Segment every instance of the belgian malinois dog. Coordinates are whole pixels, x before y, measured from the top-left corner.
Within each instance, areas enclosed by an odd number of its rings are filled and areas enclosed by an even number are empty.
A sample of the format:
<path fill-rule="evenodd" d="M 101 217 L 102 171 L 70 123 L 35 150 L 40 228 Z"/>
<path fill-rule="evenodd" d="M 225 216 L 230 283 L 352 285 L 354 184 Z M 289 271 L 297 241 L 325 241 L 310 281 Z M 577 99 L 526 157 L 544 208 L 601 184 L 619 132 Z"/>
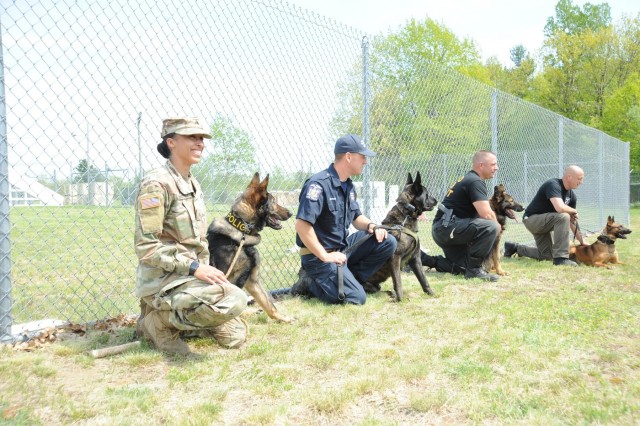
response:
<path fill-rule="evenodd" d="M 506 223 L 507 217 L 517 221 L 514 211 L 521 212 L 525 209 L 520 203 L 516 202 L 511 195 L 507 193 L 503 184 L 499 184 L 494 187 L 494 193 L 489 201 L 490 206 L 494 212 L 501 228 L 489 258 L 485 260 L 483 266 L 486 271 L 495 270 L 497 274 L 503 276 L 509 274 L 501 268 L 500 259 L 500 244 L 501 236 L 506 227 Z"/>
<path fill-rule="evenodd" d="M 372 293 L 380 291 L 380 284 L 385 281 L 391 276 L 397 301 L 401 301 L 403 296 L 401 277 L 401 269 L 408 264 L 418 280 L 424 292 L 430 295 L 434 294 L 428 283 L 423 271 L 421 260 L 420 242 L 418 236 L 418 218 L 423 212 L 432 210 L 437 204 L 437 200 L 429 195 L 426 188 L 421 183 L 421 174 L 417 172 L 415 182 L 409 172 L 405 187 L 398 197 L 396 205 L 391 208 L 386 217 L 382 222 L 382 226 L 388 227 L 388 232 L 395 237 L 398 243 L 395 252 L 380 269 L 363 284 L 365 291 Z"/>
<path fill-rule="evenodd" d="M 607 223 L 602 233 L 598 236 L 596 241 L 590 245 L 575 246 L 570 248 L 571 253 L 570 258 L 580 263 L 592 266 L 612 268 L 611 264 L 624 264 L 620 260 L 615 246 L 615 242 L 618 238 L 623 239 L 627 239 L 626 235 L 633 231 L 616 222 L 613 216 L 608 216 Z"/>
<path fill-rule="evenodd" d="M 277 204 L 274 197 L 267 190 L 269 174 L 260 182 L 259 174 L 255 173 L 251 181 L 245 190 L 234 202 L 229 213 L 224 217 L 216 217 L 208 228 L 207 235 L 210 253 L 210 264 L 220 270 L 226 273 L 229 281 L 241 288 L 245 288 L 267 315 L 276 320 L 284 322 L 291 322 L 291 318 L 279 313 L 270 296 L 260 284 L 259 275 L 260 260 L 257 246 L 261 240 L 260 233 L 265 226 L 278 230 L 282 228 L 281 221 L 289 219 L 292 214 L 289 210 Z"/>

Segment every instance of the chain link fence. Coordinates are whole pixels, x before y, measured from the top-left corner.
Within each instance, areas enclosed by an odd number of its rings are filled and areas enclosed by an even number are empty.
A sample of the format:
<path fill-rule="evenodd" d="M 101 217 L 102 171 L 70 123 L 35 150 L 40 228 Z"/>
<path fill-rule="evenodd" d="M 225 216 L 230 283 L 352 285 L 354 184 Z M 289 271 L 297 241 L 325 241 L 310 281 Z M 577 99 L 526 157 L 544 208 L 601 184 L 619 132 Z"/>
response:
<path fill-rule="evenodd" d="M 381 221 L 410 173 L 420 172 L 429 191 L 440 200 L 451 184 L 469 169 L 472 154 L 480 148 L 497 152 L 500 169 L 491 185 L 503 182 L 515 198 L 526 205 L 544 179 L 560 176 L 566 164 L 580 164 L 586 171 L 585 183 L 578 189 L 582 228 L 600 230 L 608 214 L 629 223 L 629 145 L 484 85 L 384 41 L 279 0 L 246 0 L 131 2 L 121 0 L 70 2 L 56 0 L 49 2 L 23 1 L 6 6 L 0 17 L 0 119 L 0 337 L 10 336 L 12 324 L 49 319 L 82 323 L 137 310 L 137 301 L 134 296 L 136 260 L 133 250 L 134 209 L 132 205 L 140 176 L 164 162 L 156 151 L 162 118 L 187 115 L 203 117 L 211 124 L 213 139 L 206 144 L 204 159 L 193 169 L 206 194 L 209 220 L 226 213 L 235 197 L 249 182 L 254 172 L 270 176 L 269 188 L 281 204 L 296 212 L 299 189 L 305 178 L 331 164 L 333 143 L 339 135 L 349 132 L 361 134 L 379 154 L 359 180 L 361 206 L 370 217 Z M 269 290 L 290 286 L 296 278 L 299 264 L 292 219 L 279 231 L 265 229 L 261 246 L 263 283 Z M 438 252 L 429 235 L 432 214 L 426 214 L 419 236 L 426 251 Z M 531 238 L 519 223 L 508 227 L 509 239 L 526 242 Z"/>

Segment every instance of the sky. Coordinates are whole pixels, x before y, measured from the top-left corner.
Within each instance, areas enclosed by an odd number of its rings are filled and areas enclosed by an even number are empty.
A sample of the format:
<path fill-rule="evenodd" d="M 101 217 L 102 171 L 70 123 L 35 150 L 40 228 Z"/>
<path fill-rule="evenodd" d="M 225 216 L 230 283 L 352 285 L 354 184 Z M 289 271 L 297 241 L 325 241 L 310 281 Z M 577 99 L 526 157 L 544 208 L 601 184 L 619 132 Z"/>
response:
<path fill-rule="evenodd" d="M 523 44 L 530 53 L 534 54 L 542 47 L 544 27 L 548 17 L 555 16 L 556 0 L 382 0 L 289 0 L 289 2 L 371 34 L 384 33 L 396 29 L 411 18 L 422 20 L 427 16 L 445 25 L 460 38 L 468 37 L 474 40 L 484 60 L 495 55 L 503 65 L 511 65 L 509 50 L 516 45 Z M 640 0 L 609 0 L 613 21 L 617 22 L 623 13 L 629 16 L 636 16 L 640 10 Z M 581 6 L 588 2 L 574 0 L 573 4 Z M 595 0 L 590 4 L 600 4 L 603 2 Z"/>

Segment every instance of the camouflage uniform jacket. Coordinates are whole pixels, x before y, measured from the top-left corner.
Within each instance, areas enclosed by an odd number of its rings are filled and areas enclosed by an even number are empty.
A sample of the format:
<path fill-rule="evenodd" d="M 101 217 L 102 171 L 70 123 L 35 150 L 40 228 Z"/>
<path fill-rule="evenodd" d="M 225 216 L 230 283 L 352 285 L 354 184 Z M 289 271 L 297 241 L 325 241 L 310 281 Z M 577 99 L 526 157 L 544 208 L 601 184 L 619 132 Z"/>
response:
<path fill-rule="evenodd" d="M 186 179 L 179 174 L 169 160 L 165 166 L 152 171 L 141 180 L 136 202 L 136 208 L 134 246 L 139 262 L 137 270 L 136 296 L 144 297 L 168 290 L 196 278 L 188 275 L 190 265 L 195 260 L 203 264 L 208 264 L 209 258 L 208 243 L 206 237 L 207 224 L 206 219 L 206 210 L 202 191 L 196 179 L 191 175 Z"/>

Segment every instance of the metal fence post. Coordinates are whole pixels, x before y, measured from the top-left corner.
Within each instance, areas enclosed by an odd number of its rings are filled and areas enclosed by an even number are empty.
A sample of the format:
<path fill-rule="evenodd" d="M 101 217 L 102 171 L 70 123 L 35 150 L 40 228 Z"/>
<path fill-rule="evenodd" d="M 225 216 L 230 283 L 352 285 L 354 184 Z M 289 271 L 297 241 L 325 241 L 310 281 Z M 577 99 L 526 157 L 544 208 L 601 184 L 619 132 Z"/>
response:
<path fill-rule="evenodd" d="M 11 328 L 12 324 L 11 311 L 11 269 L 10 246 L 10 229 L 9 214 L 10 208 L 9 203 L 10 187 L 8 173 L 8 149 L 6 103 L 2 35 L 2 25 L 0 21 L 0 343 L 11 339 Z"/>
<path fill-rule="evenodd" d="M 559 117 L 558 140 L 558 176 L 563 176 L 563 170 L 564 158 L 563 154 L 564 142 L 564 121 L 563 117 Z"/>
<path fill-rule="evenodd" d="M 363 139 L 367 146 L 371 148 L 370 131 L 370 114 L 369 79 L 369 42 L 367 36 L 362 37 L 362 69 L 363 86 L 362 90 L 363 104 Z M 370 176 L 374 176 L 373 169 L 373 161 L 364 169 L 363 177 L 364 215 L 371 218 L 372 210 L 372 206 L 373 190 Z"/>
<path fill-rule="evenodd" d="M 604 223 L 604 168 L 605 170 L 604 163 L 604 149 L 603 136 L 602 132 L 598 131 L 598 185 L 599 215 L 599 223 Z"/>
<path fill-rule="evenodd" d="M 494 89 L 491 96 L 491 112 L 490 116 L 491 138 L 491 151 L 498 157 L 498 93 L 497 89 Z M 493 188 L 496 184 L 496 177 L 494 176 L 491 181 L 491 187 Z"/>

